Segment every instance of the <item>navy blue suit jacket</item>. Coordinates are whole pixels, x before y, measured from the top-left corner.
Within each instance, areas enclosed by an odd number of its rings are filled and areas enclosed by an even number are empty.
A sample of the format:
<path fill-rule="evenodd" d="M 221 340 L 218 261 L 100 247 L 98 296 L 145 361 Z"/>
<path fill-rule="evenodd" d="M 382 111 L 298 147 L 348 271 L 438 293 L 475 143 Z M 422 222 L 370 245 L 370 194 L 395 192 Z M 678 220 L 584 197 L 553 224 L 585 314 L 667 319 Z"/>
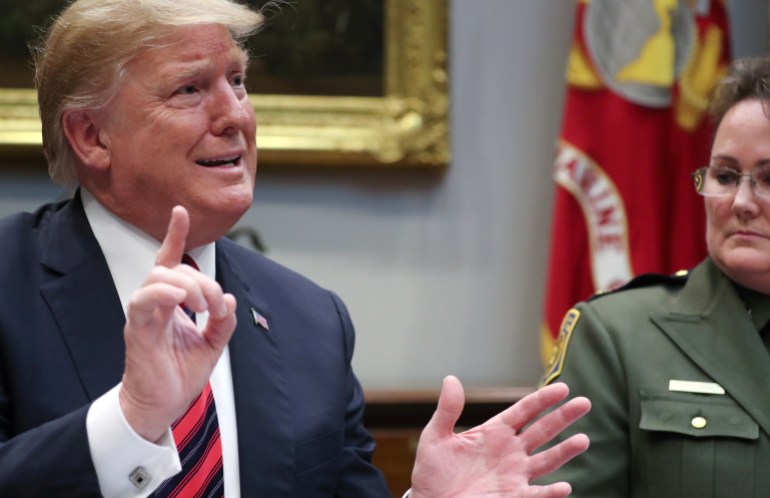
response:
<path fill-rule="evenodd" d="M 85 421 L 90 403 L 120 381 L 124 364 L 123 311 L 103 255 L 88 223 L 78 194 L 73 200 L 44 206 L 34 213 L 17 214 L 0 221 L 0 444 L 0 497 L 99 496 L 99 488 L 88 446 Z M 362 425 L 363 399 L 361 388 L 351 370 L 354 333 L 347 311 L 339 298 L 295 273 L 227 240 L 217 240 L 217 278 L 224 289 L 236 296 L 238 325 L 229 346 L 235 397 L 242 497 L 389 497 L 382 475 L 369 462 L 375 443 Z M 255 324 L 250 307 L 267 317 L 269 332 Z"/>

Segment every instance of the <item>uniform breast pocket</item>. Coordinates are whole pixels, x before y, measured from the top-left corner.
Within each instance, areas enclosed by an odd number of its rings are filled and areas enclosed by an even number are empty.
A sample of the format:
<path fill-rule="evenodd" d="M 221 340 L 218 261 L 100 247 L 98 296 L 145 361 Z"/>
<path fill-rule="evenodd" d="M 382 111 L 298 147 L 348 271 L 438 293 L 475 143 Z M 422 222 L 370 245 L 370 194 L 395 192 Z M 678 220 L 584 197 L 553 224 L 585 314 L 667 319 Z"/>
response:
<path fill-rule="evenodd" d="M 756 440 L 759 435 L 759 426 L 733 399 L 722 395 L 700 395 L 696 394 L 641 391 L 641 415 L 640 426 L 641 430 L 671 432 L 694 437 L 724 437 Z"/>
<path fill-rule="evenodd" d="M 705 498 L 710 497 L 732 496 L 753 497 L 753 470 L 759 442 L 759 427 L 755 420 L 728 395 L 707 395 L 661 391 L 640 391 L 641 415 L 639 423 L 641 447 L 637 449 L 641 468 L 636 470 L 645 473 L 644 480 L 650 483 L 650 496 L 663 497 L 697 496 Z"/>

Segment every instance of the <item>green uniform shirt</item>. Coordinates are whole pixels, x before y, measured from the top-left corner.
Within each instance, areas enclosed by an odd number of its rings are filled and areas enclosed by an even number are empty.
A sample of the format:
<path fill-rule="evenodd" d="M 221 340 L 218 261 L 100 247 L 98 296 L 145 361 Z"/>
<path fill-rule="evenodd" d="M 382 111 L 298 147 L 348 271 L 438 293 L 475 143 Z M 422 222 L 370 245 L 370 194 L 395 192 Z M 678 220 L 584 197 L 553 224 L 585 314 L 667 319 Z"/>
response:
<path fill-rule="evenodd" d="M 626 289 L 596 297 L 571 309 L 562 327 L 559 350 L 545 378 L 546 382 L 563 381 L 569 385 L 572 395 L 586 395 L 594 405 L 591 411 L 558 440 L 578 432 L 586 433 L 592 442 L 588 451 L 548 477 L 547 482 L 566 481 L 572 485 L 574 498 L 666 498 L 670 497 L 725 498 L 770 497 L 770 356 L 756 330 L 770 318 L 770 300 L 765 296 L 742 292 L 745 299 L 709 258 L 686 277 L 646 277 L 636 280 Z"/>

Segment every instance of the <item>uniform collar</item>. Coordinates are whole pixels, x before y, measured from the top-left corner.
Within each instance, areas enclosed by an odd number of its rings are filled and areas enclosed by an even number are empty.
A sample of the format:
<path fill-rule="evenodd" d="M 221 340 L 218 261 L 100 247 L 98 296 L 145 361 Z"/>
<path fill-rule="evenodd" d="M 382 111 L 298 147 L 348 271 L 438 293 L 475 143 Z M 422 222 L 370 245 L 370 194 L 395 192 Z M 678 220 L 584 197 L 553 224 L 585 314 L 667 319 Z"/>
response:
<path fill-rule="evenodd" d="M 750 317 L 757 329 L 760 330 L 770 321 L 770 296 L 742 286 L 735 283 L 736 291 L 745 304 Z"/>

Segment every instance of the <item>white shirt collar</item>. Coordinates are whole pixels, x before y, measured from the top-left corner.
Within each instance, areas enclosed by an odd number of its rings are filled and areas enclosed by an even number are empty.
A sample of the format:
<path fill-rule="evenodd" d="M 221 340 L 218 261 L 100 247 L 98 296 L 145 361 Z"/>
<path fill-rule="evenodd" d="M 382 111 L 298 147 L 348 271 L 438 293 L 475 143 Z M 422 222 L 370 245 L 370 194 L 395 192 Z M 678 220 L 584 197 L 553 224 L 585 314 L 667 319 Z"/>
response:
<path fill-rule="evenodd" d="M 102 205 L 86 189 L 81 187 L 81 196 L 86 216 L 104 255 L 125 312 L 132 293 L 141 287 L 150 271 L 154 267 L 156 254 L 160 247 L 161 243 L 146 233 L 119 218 Z M 215 243 L 210 243 L 187 252 L 199 266 L 200 271 L 211 278 L 215 278 Z"/>

